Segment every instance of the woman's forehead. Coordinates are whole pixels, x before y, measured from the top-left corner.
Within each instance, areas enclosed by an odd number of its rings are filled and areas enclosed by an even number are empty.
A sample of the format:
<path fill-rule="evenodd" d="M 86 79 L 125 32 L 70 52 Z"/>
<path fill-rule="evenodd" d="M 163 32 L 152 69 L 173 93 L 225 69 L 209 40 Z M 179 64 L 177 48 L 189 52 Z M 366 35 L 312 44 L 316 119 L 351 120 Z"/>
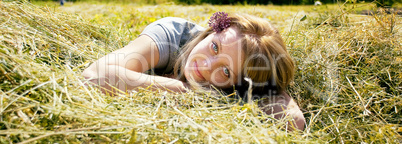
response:
<path fill-rule="evenodd" d="M 239 43 L 240 37 L 241 36 L 239 30 L 235 27 L 230 27 L 226 29 L 220 33 L 219 34 L 218 36 L 222 44 L 230 44 Z"/>

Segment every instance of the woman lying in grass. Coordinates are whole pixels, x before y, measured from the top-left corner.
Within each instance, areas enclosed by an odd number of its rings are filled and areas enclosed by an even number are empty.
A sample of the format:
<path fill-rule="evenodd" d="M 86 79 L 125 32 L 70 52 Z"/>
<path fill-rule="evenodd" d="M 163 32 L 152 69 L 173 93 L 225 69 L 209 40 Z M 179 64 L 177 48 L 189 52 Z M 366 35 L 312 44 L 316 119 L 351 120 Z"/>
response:
<path fill-rule="evenodd" d="M 103 57 L 91 65 L 83 72 L 83 76 L 101 87 L 105 93 L 113 94 L 135 90 L 140 87 L 165 88 L 172 91 L 183 92 L 192 89 L 214 87 L 229 93 L 237 92 L 237 94 L 244 97 L 247 93 L 250 83 L 245 79 L 251 80 L 253 98 L 260 99 L 259 105 L 266 114 L 274 114 L 275 118 L 279 119 L 288 115 L 293 119 L 289 126 L 303 130 L 305 123 L 304 117 L 295 101 L 284 90 L 292 80 L 294 75 L 294 64 L 278 31 L 268 22 L 260 18 L 248 15 L 235 14 L 231 15 L 221 12 L 213 14 L 209 22 L 210 27 L 206 29 L 183 19 L 170 17 L 161 19 L 147 26 L 140 36 L 126 46 Z"/>

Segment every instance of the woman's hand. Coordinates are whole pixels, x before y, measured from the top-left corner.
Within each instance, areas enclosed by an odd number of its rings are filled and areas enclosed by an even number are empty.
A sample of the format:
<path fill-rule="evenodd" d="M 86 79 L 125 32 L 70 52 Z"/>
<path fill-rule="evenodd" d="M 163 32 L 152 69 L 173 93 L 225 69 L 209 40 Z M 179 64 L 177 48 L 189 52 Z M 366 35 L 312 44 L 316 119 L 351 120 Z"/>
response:
<path fill-rule="evenodd" d="M 134 90 L 138 90 L 138 88 L 165 89 L 169 91 L 180 92 L 187 92 L 186 84 L 181 81 L 175 79 L 159 76 L 150 75 L 139 72 L 132 71 L 120 66 L 112 65 L 108 65 L 110 66 L 106 66 L 105 71 L 97 73 L 90 71 L 86 70 L 83 74 L 85 78 L 89 80 L 92 83 L 101 87 L 104 93 L 108 93 L 114 95 L 118 93 L 126 92 Z"/>
<path fill-rule="evenodd" d="M 296 102 L 285 92 L 283 92 L 279 95 L 275 96 L 269 96 L 263 99 L 259 102 L 259 106 L 266 114 L 270 115 L 272 114 L 277 119 L 281 119 L 286 118 L 288 115 L 291 119 L 287 124 L 288 130 L 293 131 L 294 129 L 303 130 L 306 122 L 303 114 Z"/>

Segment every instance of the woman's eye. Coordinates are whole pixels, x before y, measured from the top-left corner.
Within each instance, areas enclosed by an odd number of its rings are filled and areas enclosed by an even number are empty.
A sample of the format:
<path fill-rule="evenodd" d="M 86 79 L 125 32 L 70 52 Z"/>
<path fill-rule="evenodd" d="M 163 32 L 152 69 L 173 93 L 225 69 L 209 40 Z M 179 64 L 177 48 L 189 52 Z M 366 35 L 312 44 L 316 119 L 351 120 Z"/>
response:
<path fill-rule="evenodd" d="M 218 48 L 216 44 L 216 43 L 213 42 L 212 45 L 212 47 L 215 53 L 218 53 Z"/>
<path fill-rule="evenodd" d="M 228 68 L 224 67 L 223 70 L 224 74 L 229 78 L 230 78 L 230 73 Z"/>

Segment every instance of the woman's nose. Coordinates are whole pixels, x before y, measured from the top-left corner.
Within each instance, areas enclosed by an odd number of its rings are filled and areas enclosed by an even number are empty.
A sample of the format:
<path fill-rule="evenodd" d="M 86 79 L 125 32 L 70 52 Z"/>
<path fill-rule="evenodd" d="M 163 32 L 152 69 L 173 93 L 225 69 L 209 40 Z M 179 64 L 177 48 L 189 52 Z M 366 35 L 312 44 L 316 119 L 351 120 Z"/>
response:
<path fill-rule="evenodd" d="M 209 60 L 208 61 L 209 58 L 202 60 L 201 65 L 202 67 L 206 68 L 210 67 L 210 62 L 208 62 Z"/>
<path fill-rule="evenodd" d="M 217 58 L 212 56 L 210 57 L 209 57 L 205 59 L 203 59 L 201 63 L 202 67 L 205 67 L 209 69 L 209 70 L 214 69 L 215 65 L 216 67 L 217 62 Z"/>
<path fill-rule="evenodd" d="M 209 57 L 207 58 L 202 60 L 201 62 L 201 66 L 203 71 L 208 74 L 212 74 L 210 73 L 216 68 L 218 64 L 217 62 L 217 58 L 213 57 Z"/>

